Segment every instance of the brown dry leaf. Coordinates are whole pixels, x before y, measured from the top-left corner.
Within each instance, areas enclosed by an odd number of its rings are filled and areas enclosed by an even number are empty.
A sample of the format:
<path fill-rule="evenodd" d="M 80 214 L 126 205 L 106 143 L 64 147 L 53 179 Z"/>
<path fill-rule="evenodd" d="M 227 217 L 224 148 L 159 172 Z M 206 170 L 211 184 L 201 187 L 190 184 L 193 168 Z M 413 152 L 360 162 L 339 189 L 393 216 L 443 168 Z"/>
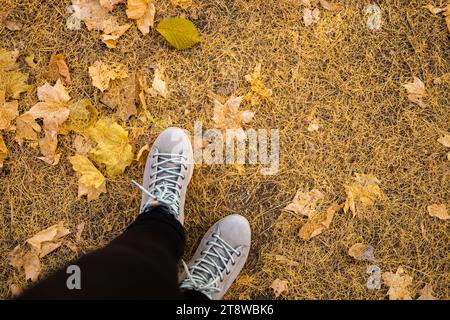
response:
<path fill-rule="evenodd" d="M 419 300 L 439 300 L 438 298 L 433 295 L 433 289 L 431 283 L 428 283 L 420 290 L 419 291 L 420 296 L 416 299 Z"/>
<path fill-rule="evenodd" d="M 19 270 L 24 269 L 25 273 L 25 281 L 30 279 L 34 282 L 37 280 L 41 271 L 41 266 L 40 261 L 38 255 L 34 250 L 30 250 L 26 251 L 19 245 L 18 245 L 8 254 L 9 264 Z"/>
<path fill-rule="evenodd" d="M 188 9 L 191 5 L 192 7 L 192 0 L 171 0 L 171 3 L 175 6 L 181 7 L 183 9 Z"/>
<path fill-rule="evenodd" d="M 103 42 L 105 43 L 108 48 L 116 48 L 118 39 L 131 27 L 131 24 L 119 25 L 113 21 L 111 20 L 110 19 L 109 23 L 105 23 L 104 32 L 100 37 Z"/>
<path fill-rule="evenodd" d="M 450 148 L 450 134 L 445 134 L 444 136 L 439 138 L 437 141 L 444 146 L 448 148 Z"/>
<path fill-rule="evenodd" d="M 349 208 L 355 217 L 357 213 L 356 204 L 359 203 L 364 207 L 373 206 L 377 198 L 381 197 L 381 188 L 377 185 L 381 182 L 374 176 L 369 174 L 356 174 L 355 182 L 349 185 L 344 186 L 347 194 L 347 198 L 344 205 L 344 212 L 348 213 Z"/>
<path fill-rule="evenodd" d="M 27 243 L 32 247 L 39 256 L 41 258 L 58 248 L 61 244 L 60 240 L 65 236 L 70 233 L 69 229 L 64 227 L 63 222 L 58 223 L 39 232 L 31 238 L 27 239 Z"/>
<path fill-rule="evenodd" d="M 261 79 L 261 70 L 262 66 L 259 62 L 255 67 L 253 73 L 245 75 L 245 80 L 251 84 L 251 89 L 254 94 L 253 95 L 249 96 L 252 105 L 255 105 L 259 103 L 260 99 L 263 99 L 267 98 L 272 95 L 272 90 L 265 87 L 265 86 Z"/>
<path fill-rule="evenodd" d="M 427 4 L 429 5 L 424 6 L 424 8 L 428 9 L 431 13 L 435 15 L 445 11 L 446 10 L 445 6 L 444 8 L 435 7 L 435 6 L 431 4 Z"/>
<path fill-rule="evenodd" d="M 31 86 L 25 83 L 28 79 L 28 74 L 22 73 L 17 71 L 18 67 L 16 61 L 19 55 L 19 50 L 10 51 L 0 48 L 0 90 L 5 91 L 5 97 L 8 98 L 19 99 L 21 93 L 25 92 L 31 89 Z"/>
<path fill-rule="evenodd" d="M 48 81 L 55 81 L 61 78 L 64 84 L 70 84 L 71 82 L 70 72 L 68 67 L 65 61 L 65 57 L 64 54 L 55 54 L 57 55 L 52 54 L 48 65 L 48 70 L 45 75 Z"/>
<path fill-rule="evenodd" d="M 17 100 L 9 101 L 11 102 L 6 102 L 5 97 L 5 92 L 4 90 L 0 90 L 0 130 L 7 130 L 11 129 L 11 121 L 13 121 L 19 115 L 18 108 L 18 102 Z"/>
<path fill-rule="evenodd" d="M 100 5 L 105 8 L 109 11 L 112 11 L 115 5 L 126 2 L 126 0 L 99 0 Z"/>
<path fill-rule="evenodd" d="M 98 30 L 103 31 L 105 23 L 112 23 L 109 21 L 116 21 L 116 18 L 109 14 L 109 10 L 100 4 L 99 0 L 72 0 L 72 4 L 77 7 L 82 14 L 80 15 L 80 19 L 85 23 L 88 30 Z"/>
<path fill-rule="evenodd" d="M 368 244 L 361 243 L 357 243 L 353 245 L 349 249 L 348 253 L 350 256 L 357 260 L 364 261 L 369 261 L 373 262 L 375 261 L 374 252 L 374 248 L 372 245 Z"/>
<path fill-rule="evenodd" d="M 60 162 L 61 154 L 56 153 L 58 141 L 57 138 L 57 132 L 53 131 L 45 130 L 45 136 L 39 140 L 39 146 L 42 156 L 37 158 L 51 165 L 56 165 Z"/>
<path fill-rule="evenodd" d="M 278 262 L 286 264 L 289 266 L 298 266 L 299 264 L 298 262 L 290 259 L 282 255 L 276 255 L 275 260 Z"/>
<path fill-rule="evenodd" d="M 307 131 L 312 132 L 320 130 L 319 129 L 319 125 L 318 120 L 319 119 L 316 118 L 312 119 L 307 128 Z"/>
<path fill-rule="evenodd" d="M 150 148 L 149 144 L 145 144 L 138 152 L 136 157 L 136 161 L 140 164 L 139 165 L 143 166 L 146 164 L 148 153 L 149 155 Z"/>
<path fill-rule="evenodd" d="M 390 272 L 383 272 L 382 276 L 384 283 L 389 287 L 388 294 L 390 300 L 412 300 L 410 289 L 408 288 L 412 283 L 412 277 L 406 274 L 403 267 L 399 266 L 395 274 Z"/>
<path fill-rule="evenodd" d="M 20 296 L 23 291 L 23 288 L 16 284 L 10 284 L 9 289 L 13 298 Z"/>
<path fill-rule="evenodd" d="M 303 8 L 303 21 L 307 27 L 313 25 L 311 24 L 317 23 L 320 19 L 320 10 L 317 8 L 316 8 L 312 10 L 308 8 Z"/>
<path fill-rule="evenodd" d="M 60 126 L 59 133 L 62 134 L 67 134 L 72 131 L 79 134 L 83 133 L 96 122 L 99 114 L 98 110 L 93 105 L 89 99 L 81 99 L 76 102 L 71 104 L 69 107 L 69 116 L 67 120 Z"/>
<path fill-rule="evenodd" d="M 90 201 L 98 199 L 101 194 L 106 192 L 106 182 L 105 178 L 101 173 L 92 163 L 86 156 L 78 155 L 80 154 L 69 157 L 69 158 L 74 170 L 79 177 L 78 197 L 82 197 L 83 195 L 87 195 L 87 200 Z"/>
<path fill-rule="evenodd" d="M 319 1 L 321 5 L 325 10 L 332 11 L 336 11 L 342 9 L 342 6 L 338 4 L 327 2 L 329 1 L 323 0 L 319 0 Z"/>
<path fill-rule="evenodd" d="M 16 119 L 16 131 L 15 140 L 21 145 L 26 138 L 26 140 L 37 141 L 38 139 L 38 134 L 41 130 L 40 125 L 36 122 L 34 117 L 29 112 L 25 112 Z"/>
<path fill-rule="evenodd" d="M 136 103 L 136 92 L 137 88 L 136 83 L 136 79 L 134 75 L 133 75 L 125 79 L 120 80 L 112 81 L 109 90 L 104 93 L 100 101 L 109 107 L 116 110 L 116 116 L 124 122 L 128 120 L 130 116 L 137 114 Z"/>
<path fill-rule="evenodd" d="M 128 69 L 125 65 L 118 63 L 107 64 L 100 61 L 96 61 L 93 65 L 89 67 L 89 74 L 92 80 L 92 84 L 103 92 L 105 90 L 109 88 L 111 80 L 123 79 L 128 77 Z"/>
<path fill-rule="evenodd" d="M 150 32 L 150 28 L 154 29 L 155 6 L 151 0 L 127 0 L 127 9 L 126 13 L 128 18 L 135 20 L 138 28 L 144 36 Z"/>
<path fill-rule="evenodd" d="M 90 139 L 86 137 L 81 135 L 77 135 L 74 139 L 73 143 L 74 149 L 75 147 L 76 154 L 83 155 L 87 155 L 90 150 L 94 147 L 94 142 L 90 140 Z"/>
<path fill-rule="evenodd" d="M 413 82 L 404 84 L 403 86 L 406 90 L 408 94 L 408 99 L 412 102 L 422 107 L 426 106 L 422 99 L 427 95 L 425 87 L 425 85 L 419 78 L 415 77 L 414 78 Z"/>
<path fill-rule="evenodd" d="M 139 89 L 140 89 L 139 95 L 139 99 L 142 106 L 143 110 L 147 110 L 148 109 L 145 97 L 145 94 L 149 94 L 151 90 L 150 89 L 147 82 L 147 78 L 145 75 L 142 75 L 138 76 Z"/>
<path fill-rule="evenodd" d="M 76 236 L 75 235 L 76 242 L 78 242 L 82 241 L 82 234 L 84 230 L 85 226 L 85 223 L 83 222 L 77 225 L 77 229 Z"/>
<path fill-rule="evenodd" d="M 435 84 L 442 85 L 440 84 L 445 84 L 449 86 L 450 86 L 450 72 L 448 73 L 446 73 L 441 76 L 434 79 L 433 82 Z"/>
<path fill-rule="evenodd" d="M 22 29 L 23 28 L 23 24 L 17 21 L 8 19 L 5 22 L 5 26 L 8 30 L 13 31 L 18 31 Z"/>
<path fill-rule="evenodd" d="M 317 213 L 313 213 L 309 215 L 308 220 L 304 226 L 300 229 L 299 233 L 299 237 L 305 240 L 309 240 L 314 237 L 320 234 L 329 227 L 331 223 L 335 213 L 342 207 L 336 203 L 333 203 L 325 212 Z"/>
<path fill-rule="evenodd" d="M 4 141 L 2 136 L 0 134 L 0 169 L 2 168 L 4 164 L 4 160 L 8 157 L 9 151 Z"/>
<path fill-rule="evenodd" d="M 239 138 L 245 138 L 246 135 L 242 128 L 243 124 L 250 123 L 254 116 L 254 112 L 246 111 L 240 111 L 239 108 L 243 98 L 242 96 L 238 97 L 231 96 L 227 101 L 223 104 L 217 100 L 213 100 L 214 106 L 214 114 L 212 119 L 215 123 L 215 127 L 220 129 L 227 130 L 232 130 L 236 133 Z"/>
<path fill-rule="evenodd" d="M 168 86 L 167 86 L 166 82 L 162 80 L 162 72 L 158 69 L 156 69 L 154 74 L 154 78 L 152 84 L 152 88 L 150 89 L 150 93 L 154 98 L 158 95 L 162 96 L 163 98 L 167 98 L 169 94 Z"/>
<path fill-rule="evenodd" d="M 445 19 L 447 26 L 448 32 L 450 32 L 450 5 L 449 3 L 446 7 L 446 11 L 444 13 Z"/>
<path fill-rule="evenodd" d="M 272 290 L 273 289 L 275 296 L 275 298 L 279 297 L 282 293 L 287 291 L 288 289 L 288 281 L 284 280 L 281 280 L 277 278 L 277 279 L 274 280 L 271 286 Z"/>
<path fill-rule="evenodd" d="M 308 192 L 303 192 L 300 190 L 298 190 L 292 202 L 293 203 L 288 204 L 284 209 L 299 214 L 309 217 L 311 214 L 316 213 L 317 206 L 317 202 L 324 199 L 323 193 L 316 189 L 314 189 Z"/>
<path fill-rule="evenodd" d="M 428 206 L 427 205 L 427 210 L 430 216 L 436 217 L 442 220 L 445 220 L 450 219 L 450 216 L 448 212 L 445 204 L 433 204 Z"/>
<path fill-rule="evenodd" d="M 123 129 L 119 124 L 113 122 L 109 119 L 105 118 L 98 121 L 95 126 L 89 129 L 88 132 L 90 138 L 98 145 L 89 152 L 90 158 L 94 160 L 99 165 L 105 164 L 107 174 L 111 177 L 113 177 L 123 173 L 127 166 L 131 164 L 134 158 L 133 148 L 129 142 L 128 136 L 128 132 Z"/>
<path fill-rule="evenodd" d="M 27 65 L 33 69 L 37 67 L 37 64 L 35 60 L 35 56 L 32 54 L 29 55 L 24 58 L 24 59 Z"/>

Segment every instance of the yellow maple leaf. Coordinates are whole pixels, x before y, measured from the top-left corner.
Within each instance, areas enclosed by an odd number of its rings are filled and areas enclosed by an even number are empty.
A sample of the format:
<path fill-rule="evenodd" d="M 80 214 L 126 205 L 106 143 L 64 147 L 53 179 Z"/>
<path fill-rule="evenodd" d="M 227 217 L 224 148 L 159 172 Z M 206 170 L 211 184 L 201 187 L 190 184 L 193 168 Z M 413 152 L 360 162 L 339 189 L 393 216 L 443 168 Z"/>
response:
<path fill-rule="evenodd" d="M 89 74 L 92 80 L 92 84 L 103 92 L 105 90 L 109 88 L 111 80 L 119 79 L 123 79 L 128 77 L 128 68 L 124 65 L 119 63 L 107 64 L 100 61 L 96 61 L 93 65 L 89 67 Z"/>
<path fill-rule="evenodd" d="M 5 92 L 4 90 L 0 90 L 0 130 L 7 130 L 11 128 L 11 121 L 12 121 L 19 115 L 18 108 L 18 103 L 16 100 L 8 102 L 6 102 L 5 97 Z"/>
<path fill-rule="evenodd" d="M 356 213 L 357 215 L 356 203 L 361 203 L 362 206 L 366 207 L 373 206 L 377 198 L 381 197 L 381 190 L 378 185 L 380 182 L 377 178 L 372 175 L 360 174 L 356 174 L 355 182 L 349 185 L 344 185 L 347 195 L 347 197 L 344 206 L 344 212 L 346 212 L 350 209 L 355 217 Z"/>
<path fill-rule="evenodd" d="M 259 101 L 260 98 L 266 98 L 272 95 L 272 90 L 265 87 L 265 86 L 261 79 L 261 70 L 262 66 L 259 62 L 255 67 L 253 73 L 249 74 L 248 73 L 245 77 L 246 81 L 250 83 L 252 92 L 257 95 L 256 96 L 254 95 L 250 96 L 251 102 L 252 105 L 256 105 Z"/>
<path fill-rule="evenodd" d="M 408 99 L 412 102 L 422 107 L 425 107 L 426 105 L 422 100 L 427 94 L 425 87 L 425 85 L 419 78 L 415 77 L 414 76 L 413 82 L 403 84 L 403 86 L 406 90 L 408 95 Z"/>
<path fill-rule="evenodd" d="M 291 203 L 287 205 L 284 209 L 299 214 L 303 215 L 308 217 L 311 214 L 316 212 L 317 202 L 323 199 L 324 197 L 323 193 L 316 189 L 314 189 L 308 192 L 303 192 L 299 189 Z"/>
<path fill-rule="evenodd" d="M 412 284 L 412 277 L 405 273 L 404 269 L 400 266 L 397 270 L 395 274 L 390 272 L 384 272 L 382 276 L 384 283 L 389 287 L 388 294 L 390 300 L 412 300 L 411 292 L 408 287 Z"/>
<path fill-rule="evenodd" d="M 101 119 L 92 127 L 87 131 L 91 139 L 97 144 L 89 153 L 90 157 L 99 165 L 105 164 L 108 176 L 114 177 L 124 172 L 125 168 L 131 164 L 134 158 L 133 149 L 128 140 L 128 133 L 120 125 L 105 118 L 106 119 Z"/>
<path fill-rule="evenodd" d="M 8 157 L 9 152 L 5 143 L 3 139 L 2 135 L 0 135 L 0 168 L 2 168 L 4 164 L 4 160 Z"/>
<path fill-rule="evenodd" d="M 94 106 L 89 99 L 81 99 L 74 103 L 73 103 L 68 107 L 69 111 L 69 116 L 67 120 L 60 127 L 59 134 L 67 134 L 71 131 L 79 134 L 84 132 L 96 122 L 99 114 L 98 110 Z"/>
<path fill-rule="evenodd" d="M 82 195 L 87 195 L 87 200 L 90 201 L 98 199 L 101 193 L 106 193 L 106 181 L 104 177 L 101 173 L 92 163 L 86 156 L 81 155 L 77 154 L 68 158 L 79 178 L 78 198 L 84 196 Z"/>
<path fill-rule="evenodd" d="M 335 213 L 342 207 L 336 203 L 334 203 L 323 212 L 317 213 L 315 212 L 310 214 L 306 223 L 299 231 L 299 237 L 305 240 L 309 240 L 314 237 L 320 234 L 329 227 L 331 223 Z"/>
<path fill-rule="evenodd" d="M 127 3 L 127 11 L 126 11 L 128 18 L 135 20 L 138 28 L 141 32 L 141 33 L 145 35 L 149 33 L 150 28 L 154 29 L 155 6 L 151 0 L 128 0 Z"/>

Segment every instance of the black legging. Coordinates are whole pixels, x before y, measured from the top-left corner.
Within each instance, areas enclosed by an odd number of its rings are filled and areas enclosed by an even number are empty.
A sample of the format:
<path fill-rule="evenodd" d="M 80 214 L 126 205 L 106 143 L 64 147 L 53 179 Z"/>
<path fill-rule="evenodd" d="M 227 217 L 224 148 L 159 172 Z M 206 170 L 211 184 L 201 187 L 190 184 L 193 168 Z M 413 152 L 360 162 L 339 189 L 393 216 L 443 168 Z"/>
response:
<path fill-rule="evenodd" d="M 198 291 L 180 291 L 177 276 L 177 265 L 183 254 L 185 246 L 185 235 L 183 226 L 169 213 L 167 208 L 163 206 L 157 206 L 144 212 L 117 238 L 105 247 L 82 257 L 77 261 L 70 264 L 79 266 L 81 273 L 81 289 L 75 289 L 69 290 L 66 283 L 69 276 L 64 268 L 58 271 L 29 289 L 22 294 L 18 299 L 209 299 Z"/>

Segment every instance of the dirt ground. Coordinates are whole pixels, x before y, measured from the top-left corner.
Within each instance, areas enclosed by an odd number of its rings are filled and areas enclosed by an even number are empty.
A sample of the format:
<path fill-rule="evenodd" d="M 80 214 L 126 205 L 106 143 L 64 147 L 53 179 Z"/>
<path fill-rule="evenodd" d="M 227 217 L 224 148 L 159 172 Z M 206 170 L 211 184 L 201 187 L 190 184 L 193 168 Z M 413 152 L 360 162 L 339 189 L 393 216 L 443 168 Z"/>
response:
<path fill-rule="evenodd" d="M 191 20 L 199 29 L 204 42 L 188 50 L 175 51 L 154 31 L 144 38 L 134 26 L 119 41 L 117 49 L 109 49 L 100 41 L 98 32 L 83 29 L 70 32 L 66 27 L 68 0 L 0 0 L 2 9 L 10 9 L 10 15 L 24 24 L 21 31 L 0 30 L 0 46 L 8 50 L 19 49 L 23 55 L 34 54 L 39 66 L 33 71 L 23 63 L 22 70 L 31 74 L 32 90 L 20 97 L 20 112 L 37 103 L 36 88 L 45 83 L 44 74 L 51 54 L 64 53 L 73 81 L 68 88 L 73 99 L 90 98 L 104 116 L 112 112 L 99 102 L 99 91 L 91 85 L 87 68 L 97 60 L 125 63 L 130 70 L 151 72 L 153 66 L 163 69 L 171 94 L 168 99 L 148 98 L 149 111 L 156 121 L 135 144 L 136 148 L 154 140 L 164 127 L 171 125 L 193 130 L 193 121 L 200 120 L 212 127 L 213 106 L 207 95 L 211 91 L 227 96 L 247 94 L 249 87 L 244 78 L 260 62 L 264 84 L 273 89 L 273 95 L 256 106 L 245 104 L 244 109 L 256 112 L 254 119 L 247 127 L 280 129 L 280 169 L 275 175 L 260 175 L 260 166 L 197 165 L 190 187 L 186 204 L 187 260 L 205 232 L 217 220 L 231 213 L 243 214 L 250 222 L 253 234 L 251 254 L 243 271 L 226 296 L 230 299 L 275 298 L 271 285 L 276 278 L 288 281 L 288 290 L 279 297 L 285 299 L 386 299 L 388 287 L 368 291 L 366 269 L 372 262 L 356 261 L 346 253 L 355 242 L 371 243 L 375 249 L 376 264 L 383 271 L 395 272 L 400 265 L 413 277 L 411 289 L 414 298 L 425 284 L 431 283 L 436 297 L 450 298 L 449 222 L 428 215 L 427 206 L 434 203 L 450 203 L 448 150 L 436 141 L 449 130 L 449 82 L 435 83 L 435 79 L 449 72 L 449 36 L 443 15 L 433 15 L 424 8 L 431 0 L 396 0 L 374 1 L 382 8 L 382 28 L 378 31 L 368 30 L 363 12 L 367 1 L 338 1 L 344 8 L 336 13 L 322 10 L 320 22 L 307 28 L 302 21 L 302 7 L 295 1 L 194 0 L 193 6 L 186 10 L 176 8 L 167 1 L 155 1 L 157 22 L 165 17 L 182 16 Z M 81 221 L 86 223 L 83 242 L 77 244 L 78 254 L 64 246 L 43 259 L 44 275 L 85 253 L 105 245 L 124 230 L 137 214 L 141 194 L 130 183 L 131 179 L 141 180 L 142 168 L 135 163 L 121 175 L 107 181 L 108 193 L 89 203 L 85 198 L 77 199 L 77 179 L 67 158 L 73 152 L 70 136 L 59 139 L 64 154 L 59 165 L 51 166 L 37 159 L 38 150 L 16 144 L 9 133 L 4 136 L 11 154 L 0 174 L 0 298 L 10 298 L 9 286 L 13 283 L 24 285 L 24 276 L 7 264 L 7 255 L 15 246 L 44 228 L 63 220 L 72 231 Z M 307 219 L 282 210 L 299 190 L 320 189 L 325 195 L 325 205 L 334 202 L 343 203 L 346 198 L 344 186 L 352 181 L 355 173 L 371 173 L 380 180 L 383 197 L 357 217 L 342 211 L 336 214 L 330 227 L 317 237 L 306 241 L 298 238 L 298 231 Z M 413 76 L 419 77 L 427 87 L 426 107 L 409 102 L 402 84 L 411 81 Z M 307 117 L 314 111 L 319 120 L 320 130 L 309 133 Z M 299 262 L 298 266 L 289 266 L 274 260 L 277 254 Z M 125 21 L 125 7 L 120 5 L 113 12 Z M 445 6 L 447 1 L 433 0 L 435 6 Z M 134 124 L 132 120 L 123 126 L 131 130 Z"/>

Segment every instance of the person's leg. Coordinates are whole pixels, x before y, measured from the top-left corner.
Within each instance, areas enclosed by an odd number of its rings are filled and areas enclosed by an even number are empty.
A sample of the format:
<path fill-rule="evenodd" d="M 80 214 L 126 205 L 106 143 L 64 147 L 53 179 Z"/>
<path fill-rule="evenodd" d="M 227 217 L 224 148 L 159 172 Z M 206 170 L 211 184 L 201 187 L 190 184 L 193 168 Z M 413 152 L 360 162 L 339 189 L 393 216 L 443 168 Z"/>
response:
<path fill-rule="evenodd" d="M 118 299 L 180 299 L 184 297 L 180 292 L 177 277 L 177 265 L 183 253 L 185 242 L 184 230 L 180 222 L 176 220 L 174 216 L 168 213 L 168 209 L 163 206 L 156 206 L 148 209 L 137 217 L 135 222 L 121 235 L 104 248 L 87 255 L 72 264 L 79 266 L 81 273 L 81 289 L 68 289 L 66 283 L 69 276 L 66 272 L 66 267 L 60 270 L 24 293 L 19 299 Z"/>

